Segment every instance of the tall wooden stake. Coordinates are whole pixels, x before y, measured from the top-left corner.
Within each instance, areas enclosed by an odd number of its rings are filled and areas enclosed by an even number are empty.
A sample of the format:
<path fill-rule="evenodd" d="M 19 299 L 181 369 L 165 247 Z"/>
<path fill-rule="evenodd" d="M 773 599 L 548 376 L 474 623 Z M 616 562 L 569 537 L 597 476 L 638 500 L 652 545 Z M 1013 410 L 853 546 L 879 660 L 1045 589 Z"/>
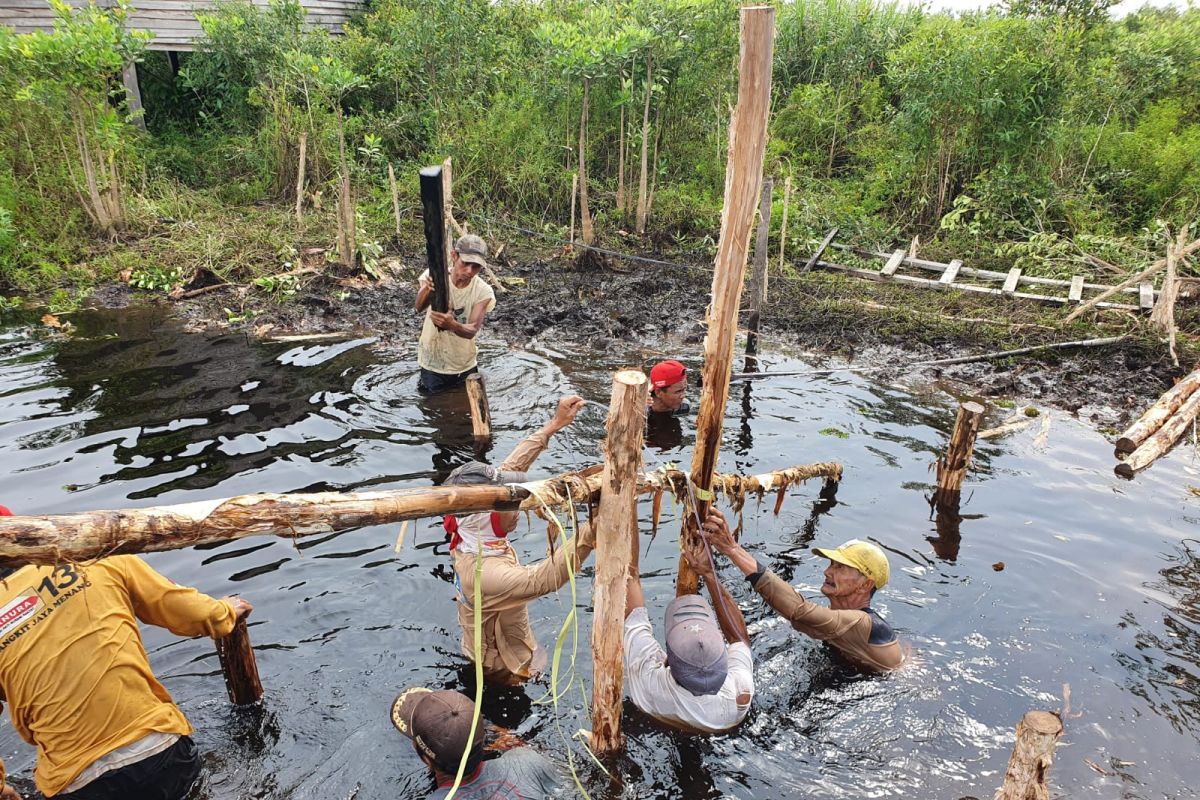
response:
<path fill-rule="evenodd" d="M 216 640 L 216 649 L 223 672 L 231 703 L 237 706 L 243 706 L 260 702 L 263 693 L 254 653 L 250 643 L 246 621 L 244 617 L 237 621 L 233 630 L 229 635 Z"/>
<path fill-rule="evenodd" d="M 702 390 L 697 418 L 697 435 L 690 480 L 699 488 L 697 510 L 703 520 L 710 502 L 705 496 L 709 492 L 719 453 L 741 294 L 744 279 L 751 224 L 761 184 L 770 100 L 775 10 L 771 7 L 742 7 L 738 99 L 730 124 L 724 203 L 707 324 Z M 676 593 L 696 593 L 699 579 L 681 556 Z"/>
<path fill-rule="evenodd" d="M 634 370 L 617 372 L 614 378 L 607 427 L 606 450 L 596 528 L 596 574 L 593 586 L 594 609 L 592 642 L 594 682 L 592 700 L 592 748 L 597 752 L 611 752 L 621 745 L 620 721 L 623 698 L 623 633 L 626 597 L 626 583 L 631 554 L 631 545 L 637 532 L 637 477 L 641 468 L 648 382 L 644 373 Z"/>
<path fill-rule="evenodd" d="M 445 253 L 445 262 L 448 268 L 452 261 L 452 253 L 456 237 L 455 230 L 461 235 L 462 231 L 453 216 L 452 189 L 452 169 L 451 158 L 448 157 L 442 164 L 443 202 L 443 222 L 445 226 L 443 238 Z"/>
<path fill-rule="evenodd" d="M 1032 711 L 1025 714 L 1017 727 L 1016 742 L 1006 770 L 1003 787 L 995 794 L 995 800 L 1049 800 L 1050 792 L 1047 777 L 1051 765 L 1056 744 L 1063 731 L 1063 725 L 1060 716 L 1044 711 Z"/>
<path fill-rule="evenodd" d="M 955 505 L 961 489 L 961 485 L 970 462 L 981 419 L 985 410 L 983 406 L 971 401 L 961 403 L 957 417 L 955 427 L 944 455 L 938 459 L 936 466 L 938 488 L 935 493 L 935 499 L 939 504 Z"/>
<path fill-rule="evenodd" d="M 792 179 L 790 175 L 785 180 L 785 185 L 781 226 L 778 269 L 782 271 L 785 261 L 786 238 L 790 199 L 792 188 Z"/>
<path fill-rule="evenodd" d="M 757 365 L 758 332 L 760 324 L 761 307 L 764 301 L 767 278 L 768 243 L 771 209 L 773 182 L 771 178 L 763 178 L 759 214 L 759 223 L 755 246 L 752 277 L 749 289 L 750 309 L 746 345 L 747 371 L 751 371 L 750 361 Z"/>
<path fill-rule="evenodd" d="M 422 168 L 419 172 L 428 268 L 434 287 L 433 310 L 445 313 L 449 306 L 449 285 L 447 251 L 445 247 L 444 200 L 444 183 L 442 175 L 443 166 Z"/>
<path fill-rule="evenodd" d="M 486 439 L 491 437 L 491 427 L 490 410 L 487 398 L 485 385 L 482 375 L 475 373 L 467 377 L 466 382 L 467 393 L 472 421 L 473 433 L 476 439 Z"/>
<path fill-rule="evenodd" d="M 295 213 L 298 225 L 302 224 L 302 209 L 306 171 L 307 149 L 307 140 L 308 136 L 307 132 L 302 132 L 300 136 L 299 145 L 298 171 L 297 176 Z M 389 164 L 389 173 L 391 172 L 391 168 Z"/>
<path fill-rule="evenodd" d="M 400 236 L 401 230 L 401 216 L 399 203 L 398 190 L 393 166 L 390 162 L 388 165 L 388 178 L 394 213 L 396 234 Z"/>

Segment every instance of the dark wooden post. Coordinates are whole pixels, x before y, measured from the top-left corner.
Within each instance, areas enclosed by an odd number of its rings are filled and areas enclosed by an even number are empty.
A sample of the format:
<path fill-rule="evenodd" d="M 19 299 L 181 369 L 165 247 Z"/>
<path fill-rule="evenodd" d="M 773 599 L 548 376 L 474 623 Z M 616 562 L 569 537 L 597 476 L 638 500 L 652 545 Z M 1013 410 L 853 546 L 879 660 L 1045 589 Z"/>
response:
<path fill-rule="evenodd" d="M 746 371 L 751 371 L 752 362 L 755 367 L 757 362 L 758 333 L 760 324 L 761 308 L 764 302 L 767 279 L 767 252 L 771 211 L 773 180 L 769 178 L 763 178 L 759 211 L 760 218 L 755 245 L 752 278 L 749 289 L 749 297 L 750 303 L 746 344 Z"/>
<path fill-rule="evenodd" d="M 445 313 L 449 308 L 449 281 L 448 277 L 445 244 L 444 199 L 442 166 L 434 166 L 421 169 L 419 174 L 428 267 L 434 287 L 432 306 L 433 310 Z"/>
<path fill-rule="evenodd" d="M 482 375 L 475 373 L 466 378 L 466 387 L 474 435 L 477 440 L 491 438 L 491 427 L 490 410 L 487 398 L 485 385 Z"/>
<path fill-rule="evenodd" d="M 770 101 L 775 10 L 771 7 L 742 7 L 737 107 L 731 119 L 722 221 L 708 315 L 702 390 L 697 417 L 697 436 L 690 477 L 700 494 L 697 510 L 702 519 L 710 505 L 706 495 L 710 491 L 720 446 L 740 301 L 744 280 L 750 229 L 760 189 Z M 681 556 L 677 584 L 678 594 L 696 593 L 699 579 Z"/>
<path fill-rule="evenodd" d="M 245 616 L 237 621 L 233 630 L 229 635 L 216 640 L 216 649 L 223 672 L 231 703 L 237 706 L 243 706 L 257 703 L 262 699 L 263 691 L 259 676 L 255 656 L 250 642 Z"/>
<path fill-rule="evenodd" d="M 648 382 L 645 374 L 636 370 L 625 370 L 615 374 L 607 424 L 606 457 L 602 475 L 601 492 L 596 524 L 596 575 L 593 585 L 594 612 L 592 641 L 594 682 L 592 700 L 592 748 L 597 752 L 610 752 L 621 746 L 620 722 L 623 697 L 623 635 L 627 580 L 632 547 L 637 533 L 637 477 L 641 468 Z"/>
<path fill-rule="evenodd" d="M 995 796 L 995 800 L 1049 800 L 1050 794 L 1047 776 L 1051 765 L 1056 744 L 1063 731 L 1062 720 L 1058 715 L 1043 711 L 1032 711 L 1025 714 L 1017 726 L 1016 741 L 1006 771 L 1003 786 Z"/>
<path fill-rule="evenodd" d="M 961 485 L 969 465 L 980 423 L 985 410 L 983 406 L 969 400 L 960 405 L 955 427 L 944 455 L 938 459 L 936 466 L 937 486 L 934 497 L 938 505 L 956 505 L 961 489 Z"/>

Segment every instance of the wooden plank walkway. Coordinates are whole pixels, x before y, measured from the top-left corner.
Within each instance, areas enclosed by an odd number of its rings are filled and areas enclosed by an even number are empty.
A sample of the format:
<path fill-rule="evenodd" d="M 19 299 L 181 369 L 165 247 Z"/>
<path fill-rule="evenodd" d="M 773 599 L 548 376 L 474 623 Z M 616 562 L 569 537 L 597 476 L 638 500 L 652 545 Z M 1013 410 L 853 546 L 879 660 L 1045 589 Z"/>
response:
<path fill-rule="evenodd" d="M 829 247 L 869 260 L 884 261 L 879 270 L 848 266 L 818 259 L 813 265 L 818 268 L 838 271 L 881 282 L 894 282 L 921 288 L 948 289 L 1063 305 L 1077 305 L 1086 301 L 1085 293 L 1096 294 L 1109 290 L 1112 286 L 1089 282 L 1081 275 L 1075 275 L 1069 280 L 1024 275 L 1020 268 L 1014 267 L 1007 272 L 968 268 L 957 258 L 947 264 L 908 256 L 904 249 L 897 249 L 889 253 L 874 252 L 831 241 Z M 1158 293 L 1150 283 L 1124 289 L 1120 294 L 1135 302 L 1101 302 L 1097 307 L 1146 312 L 1152 308 Z M 913 272 L 938 272 L 936 279 L 908 273 Z"/>

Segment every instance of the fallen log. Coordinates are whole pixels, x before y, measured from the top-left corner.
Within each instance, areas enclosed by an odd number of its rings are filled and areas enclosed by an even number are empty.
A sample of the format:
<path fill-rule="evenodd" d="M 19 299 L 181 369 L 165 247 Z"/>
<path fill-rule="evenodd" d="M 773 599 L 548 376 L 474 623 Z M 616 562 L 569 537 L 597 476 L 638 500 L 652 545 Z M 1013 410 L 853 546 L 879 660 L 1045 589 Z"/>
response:
<path fill-rule="evenodd" d="M 293 538 L 420 518 L 498 510 L 541 510 L 563 508 L 578 502 L 596 502 L 603 480 L 595 467 L 541 481 L 501 486 L 428 487 L 363 493 L 257 494 L 151 508 L 91 511 L 72 514 L 0 517 L 0 566 L 19 566 L 27 563 L 48 565 L 81 562 L 116 554 L 165 551 L 259 535 Z M 779 490 L 813 477 L 841 478 L 841 465 L 830 463 L 793 467 L 758 476 L 715 475 L 713 480 L 735 494 L 744 485 L 755 491 Z M 639 476 L 638 493 L 667 490 L 685 498 L 687 474 L 678 470 L 659 470 Z"/>
<path fill-rule="evenodd" d="M 1147 438 L 1161 427 L 1200 386 L 1200 366 L 1182 379 L 1160 397 L 1141 417 L 1122 433 L 1115 443 L 1115 454 L 1119 458 L 1135 451 Z"/>
<path fill-rule="evenodd" d="M 1200 392 L 1194 391 L 1172 416 L 1167 419 L 1158 430 L 1148 438 L 1123 462 L 1117 464 L 1114 470 L 1117 475 L 1124 478 L 1132 478 L 1134 474 L 1144 468 L 1167 452 L 1192 424 L 1200 410 Z"/>

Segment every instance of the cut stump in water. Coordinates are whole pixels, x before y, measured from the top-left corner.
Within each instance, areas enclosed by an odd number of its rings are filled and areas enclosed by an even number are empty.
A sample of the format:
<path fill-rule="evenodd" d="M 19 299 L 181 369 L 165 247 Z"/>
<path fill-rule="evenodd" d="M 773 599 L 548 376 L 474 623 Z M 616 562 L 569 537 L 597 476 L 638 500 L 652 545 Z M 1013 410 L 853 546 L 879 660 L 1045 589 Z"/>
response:
<path fill-rule="evenodd" d="M 995 800 L 1049 800 L 1050 795 L 1048 775 L 1057 742 L 1063 732 L 1062 720 L 1055 714 L 1043 711 L 1029 711 L 1017 725 L 1016 742 L 1005 775 L 1003 787 L 995 794 Z"/>
<path fill-rule="evenodd" d="M 258 703 L 264 694 L 259 675 L 254 652 L 251 646 L 245 616 L 237 621 L 231 633 L 216 640 L 216 649 L 223 672 L 231 703 L 236 706 L 244 706 Z"/>

